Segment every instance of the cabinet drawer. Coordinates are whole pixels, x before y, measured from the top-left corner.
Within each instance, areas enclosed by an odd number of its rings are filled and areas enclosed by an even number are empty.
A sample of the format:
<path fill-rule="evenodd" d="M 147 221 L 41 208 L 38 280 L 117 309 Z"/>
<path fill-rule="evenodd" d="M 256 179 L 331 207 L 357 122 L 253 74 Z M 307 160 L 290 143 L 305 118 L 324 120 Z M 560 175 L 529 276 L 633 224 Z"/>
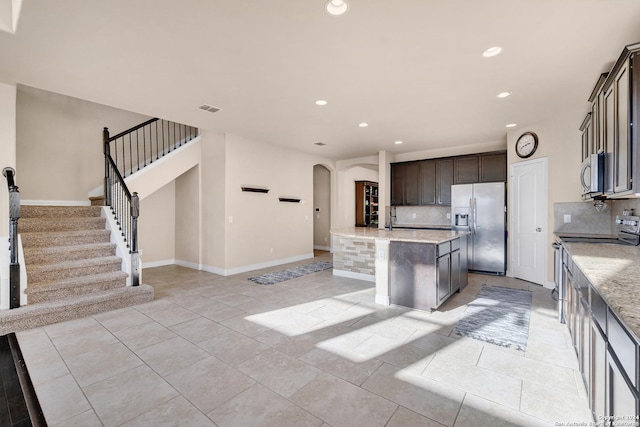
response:
<path fill-rule="evenodd" d="M 603 299 L 595 290 L 591 289 L 591 310 L 593 319 L 603 331 L 606 331 L 607 306 Z"/>
<path fill-rule="evenodd" d="M 451 251 L 459 250 L 460 248 L 460 238 L 458 238 L 451 241 Z"/>
<path fill-rule="evenodd" d="M 638 387 L 637 380 L 637 346 L 635 342 L 626 331 L 624 327 L 613 313 L 609 309 L 607 313 L 607 335 L 611 350 L 613 351 L 634 387 Z"/>
<path fill-rule="evenodd" d="M 438 244 L 437 255 L 439 257 L 447 254 L 451 252 L 451 243 L 452 242 L 448 241 L 443 243 Z"/>

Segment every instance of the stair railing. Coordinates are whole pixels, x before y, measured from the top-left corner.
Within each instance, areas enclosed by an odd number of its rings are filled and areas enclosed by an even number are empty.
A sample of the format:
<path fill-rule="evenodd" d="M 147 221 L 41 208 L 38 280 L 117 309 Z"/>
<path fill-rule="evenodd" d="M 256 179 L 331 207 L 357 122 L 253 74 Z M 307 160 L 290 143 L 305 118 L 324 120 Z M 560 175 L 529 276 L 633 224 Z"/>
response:
<path fill-rule="evenodd" d="M 154 118 L 109 138 L 108 128 L 103 128 L 106 133 L 105 140 L 106 148 L 113 159 L 118 169 L 125 178 L 158 160 L 181 146 L 194 139 L 198 136 L 198 128 L 161 119 Z"/>
<path fill-rule="evenodd" d="M 10 309 L 20 308 L 20 266 L 18 258 L 18 221 L 20 217 L 20 194 L 14 181 L 15 171 L 12 167 L 5 167 L 2 172 L 7 180 L 9 195 L 9 236 L 10 268 L 9 273 L 10 291 L 9 295 L 10 301 Z"/>

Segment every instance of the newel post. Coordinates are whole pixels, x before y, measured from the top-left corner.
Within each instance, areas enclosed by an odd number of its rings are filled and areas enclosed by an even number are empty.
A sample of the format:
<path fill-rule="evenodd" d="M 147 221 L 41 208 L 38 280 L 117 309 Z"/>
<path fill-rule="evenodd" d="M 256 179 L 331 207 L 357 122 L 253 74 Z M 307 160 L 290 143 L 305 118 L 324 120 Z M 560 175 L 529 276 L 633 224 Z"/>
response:
<path fill-rule="evenodd" d="M 10 302 L 10 309 L 20 308 L 20 266 L 18 256 L 18 221 L 20 217 L 20 193 L 14 181 L 15 171 L 13 168 L 7 167 L 2 171 L 8 182 L 9 200 L 9 235 L 10 267 L 9 274 L 10 290 L 9 294 Z"/>
<path fill-rule="evenodd" d="M 137 192 L 133 192 L 131 199 L 131 240 L 130 244 L 131 262 L 131 282 L 132 286 L 138 286 L 140 279 L 140 272 L 138 247 L 137 225 L 139 213 L 139 198 Z"/>
<path fill-rule="evenodd" d="M 105 162 L 104 188 L 105 204 L 107 206 L 112 206 L 111 183 L 110 175 L 110 170 L 108 158 L 110 154 L 109 137 L 109 131 L 107 127 L 103 127 L 103 151 Z"/>

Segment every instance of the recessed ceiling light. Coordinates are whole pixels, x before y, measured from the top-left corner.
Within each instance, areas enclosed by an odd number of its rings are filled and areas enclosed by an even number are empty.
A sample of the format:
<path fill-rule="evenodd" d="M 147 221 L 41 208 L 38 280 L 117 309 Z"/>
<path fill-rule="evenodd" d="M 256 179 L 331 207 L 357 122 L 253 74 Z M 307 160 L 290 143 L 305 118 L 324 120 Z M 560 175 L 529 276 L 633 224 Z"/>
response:
<path fill-rule="evenodd" d="M 507 128 L 512 128 L 517 126 L 517 124 L 515 123 L 511 123 L 504 126 Z"/>
<path fill-rule="evenodd" d="M 323 106 L 327 105 L 327 101 L 325 100 L 319 100 L 315 101 L 315 104 L 319 106 Z"/>
<path fill-rule="evenodd" d="M 315 142 L 314 145 L 321 146 L 325 146 L 326 144 L 326 143 L 319 141 L 317 142 Z"/>
<path fill-rule="evenodd" d="M 328 0 L 325 6 L 325 9 L 327 13 L 333 16 L 339 16 L 344 14 L 348 11 L 349 7 L 345 0 Z"/>
<path fill-rule="evenodd" d="M 399 141 L 395 141 L 394 144 L 398 145 L 403 143 L 403 141 L 397 140 Z"/>
<path fill-rule="evenodd" d="M 362 128 L 368 127 L 368 123 L 364 122 L 360 122 L 358 126 Z"/>
<path fill-rule="evenodd" d="M 502 92 L 496 95 L 496 97 L 501 98 L 505 98 L 511 95 L 512 93 L 513 92 L 509 92 L 505 91 L 506 92 Z"/>
<path fill-rule="evenodd" d="M 495 56 L 501 53 L 502 52 L 502 48 L 497 46 L 486 49 L 483 53 L 482 52 L 483 57 L 487 58 Z"/>

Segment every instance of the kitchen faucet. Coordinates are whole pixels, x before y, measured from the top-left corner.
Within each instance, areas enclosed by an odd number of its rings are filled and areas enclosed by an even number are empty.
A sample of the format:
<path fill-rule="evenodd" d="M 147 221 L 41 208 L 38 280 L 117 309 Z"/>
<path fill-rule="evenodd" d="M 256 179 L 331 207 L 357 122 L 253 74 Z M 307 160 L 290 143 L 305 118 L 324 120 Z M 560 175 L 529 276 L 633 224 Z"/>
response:
<path fill-rule="evenodd" d="M 393 220 L 396 219 L 397 221 L 397 213 L 395 209 L 395 207 L 393 204 L 390 206 L 389 221 L 389 231 L 392 231 L 393 227 Z"/>

